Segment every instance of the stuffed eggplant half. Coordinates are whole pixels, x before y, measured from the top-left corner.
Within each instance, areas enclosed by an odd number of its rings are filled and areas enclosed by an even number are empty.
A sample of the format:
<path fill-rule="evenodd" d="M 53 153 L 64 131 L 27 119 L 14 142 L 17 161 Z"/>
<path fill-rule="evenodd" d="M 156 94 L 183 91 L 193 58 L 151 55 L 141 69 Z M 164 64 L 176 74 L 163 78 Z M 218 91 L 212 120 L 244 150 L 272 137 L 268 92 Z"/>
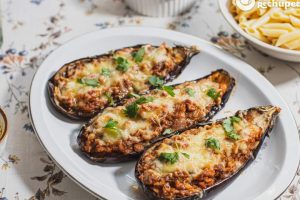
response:
<path fill-rule="evenodd" d="M 161 83 L 165 83 L 172 80 L 179 75 L 186 65 L 190 62 L 191 58 L 199 52 L 196 47 L 188 47 L 178 46 L 170 47 L 165 44 L 158 46 L 153 46 L 148 44 L 129 47 L 113 51 L 108 54 L 101 55 L 89 58 L 79 59 L 64 65 L 59 71 L 55 73 L 48 83 L 49 96 L 56 109 L 66 116 L 75 119 L 85 119 L 93 117 L 97 113 L 101 111 L 108 106 L 112 106 L 132 92 L 140 94 L 152 88 L 156 87 Z"/>
<path fill-rule="evenodd" d="M 280 108 L 272 106 L 262 106 L 243 111 L 239 111 L 233 116 L 216 122 L 198 125 L 191 129 L 186 130 L 178 134 L 160 141 L 156 143 L 144 152 L 136 166 L 135 175 L 139 183 L 144 191 L 150 199 L 169 199 L 192 200 L 201 199 L 205 197 L 211 197 L 219 188 L 224 186 L 241 172 L 256 156 L 265 138 L 271 131 Z"/>
<path fill-rule="evenodd" d="M 158 89 L 151 90 L 149 93 L 142 96 L 133 95 L 133 97 L 124 101 L 121 105 L 114 107 L 109 107 L 95 117 L 87 124 L 82 129 L 78 137 L 78 142 L 82 151 L 92 160 L 100 162 L 114 162 L 127 161 L 136 157 L 147 147 L 153 142 L 181 129 L 186 128 L 197 123 L 207 121 L 219 111 L 227 101 L 235 84 L 235 80 L 225 70 L 218 70 L 213 72 L 209 75 L 200 79 L 171 86 L 162 86 Z"/>

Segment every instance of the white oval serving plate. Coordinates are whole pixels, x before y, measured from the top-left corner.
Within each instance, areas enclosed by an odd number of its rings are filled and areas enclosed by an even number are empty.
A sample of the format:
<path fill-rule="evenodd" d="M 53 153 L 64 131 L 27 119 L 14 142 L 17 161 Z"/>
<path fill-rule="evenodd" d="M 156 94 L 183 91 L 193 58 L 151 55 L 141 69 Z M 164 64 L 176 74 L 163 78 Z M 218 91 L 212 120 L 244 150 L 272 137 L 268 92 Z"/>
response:
<path fill-rule="evenodd" d="M 276 90 L 265 78 L 249 65 L 226 53 L 207 42 L 195 37 L 181 33 L 162 29 L 129 27 L 109 29 L 90 33 L 72 40 L 55 51 L 45 60 L 38 70 L 33 80 L 30 95 L 30 107 L 32 122 L 37 135 L 41 143 L 49 154 L 63 171 L 72 179 L 84 188 L 96 196 L 114 200 L 145 199 L 141 193 L 135 189 L 136 184 L 133 172 L 134 172 L 135 162 L 110 165 L 90 163 L 79 152 L 76 139 L 81 124 L 68 120 L 56 112 L 49 102 L 46 87 L 48 79 L 64 64 L 78 58 L 101 54 L 113 49 L 144 43 L 158 44 L 165 42 L 171 44 L 196 45 L 201 49 L 201 53 L 193 58 L 191 63 L 173 83 L 177 83 L 198 78 L 208 74 L 212 71 L 221 68 L 229 71 L 237 80 L 237 86 L 225 107 L 214 119 L 216 119 L 240 109 L 246 109 L 254 106 L 272 104 L 282 107 L 282 111 L 275 127 L 269 139 L 267 139 L 256 160 L 235 180 L 217 195 L 216 200 L 233 199 L 249 199 L 263 200 L 276 198 L 286 189 L 291 182 L 298 166 L 300 154 L 300 148 L 298 132 L 292 115 L 288 107 Z"/>

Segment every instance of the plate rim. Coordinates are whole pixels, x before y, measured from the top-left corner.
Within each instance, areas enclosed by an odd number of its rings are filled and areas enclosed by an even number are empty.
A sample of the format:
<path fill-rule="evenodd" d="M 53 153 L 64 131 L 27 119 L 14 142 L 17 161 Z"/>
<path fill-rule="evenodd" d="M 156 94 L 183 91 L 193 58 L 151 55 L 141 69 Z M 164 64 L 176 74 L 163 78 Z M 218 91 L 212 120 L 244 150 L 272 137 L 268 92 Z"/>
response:
<path fill-rule="evenodd" d="M 293 119 L 290 123 L 298 134 L 295 117 L 293 115 L 288 105 L 274 86 L 262 75 L 254 68 L 249 64 L 230 54 L 218 46 L 210 42 L 195 36 L 173 30 L 169 30 L 161 28 L 145 27 L 141 26 L 139 27 L 135 27 L 117 27 L 94 31 L 83 34 L 66 41 L 65 43 L 58 47 L 53 50 L 44 60 L 40 66 L 36 71 L 34 75 L 30 86 L 29 101 L 29 112 L 30 120 L 39 142 L 50 157 L 65 174 L 73 181 L 85 190 L 98 198 L 103 199 L 108 199 L 92 189 L 87 186 L 81 178 L 70 173 L 71 169 L 66 169 L 61 165 L 56 156 L 51 154 L 49 149 L 46 146 L 38 131 L 34 122 L 34 118 L 32 114 L 32 104 L 33 100 L 32 99 L 34 95 L 33 87 L 38 73 L 47 60 L 52 56 L 55 56 L 55 53 L 69 44 L 73 42 L 82 38 L 91 36 L 95 34 L 106 34 L 114 32 L 114 37 L 123 34 L 121 33 L 136 32 L 149 32 L 146 34 L 142 34 L 139 36 L 148 37 L 154 37 L 153 32 L 159 32 L 163 34 L 170 35 L 185 37 L 187 39 L 195 41 L 204 45 L 210 46 L 221 54 L 230 59 L 231 61 L 225 63 L 233 62 L 242 64 L 245 70 L 249 71 L 250 69 L 251 74 L 257 77 L 266 84 L 267 84 L 269 89 L 271 89 L 280 102 L 280 107 L 284 107 L 285 110 L 289 117 Z M 292 177 L 289 177 L 289 183 L 282 187 L 282 191 L 278 192 L 275 191 L 276 194 L 274 198 L 281 196 L 292 183 L 297 174 L 297 170 L 299 166 L 300 162 L 300 152 L 296 151 L 298 155 L 297 162 L 297 166 L 296 166 Z M 262 200 L 266 197 L 269 187 L 263 192 L 257 196 L 256 195 L 256 200 Z M 298 140 L 295 144 L 300 148 L 300 141 L 298 136 Z M 233 67 L 231 68 L 235 69 L 239 72 L 241 71 Z M 275 181 L 273 181 L 271 186 L 273 185 Z M 104 36 L 98 36 L 101 38 Z M 284 160 L 283 163 L 287 163 Z M 105 195 L 110 197 L 111 195 Z M 123 193 L 121 196 L 125 196 Z M 220 60 L 224 60 L 224 58 Z"/>

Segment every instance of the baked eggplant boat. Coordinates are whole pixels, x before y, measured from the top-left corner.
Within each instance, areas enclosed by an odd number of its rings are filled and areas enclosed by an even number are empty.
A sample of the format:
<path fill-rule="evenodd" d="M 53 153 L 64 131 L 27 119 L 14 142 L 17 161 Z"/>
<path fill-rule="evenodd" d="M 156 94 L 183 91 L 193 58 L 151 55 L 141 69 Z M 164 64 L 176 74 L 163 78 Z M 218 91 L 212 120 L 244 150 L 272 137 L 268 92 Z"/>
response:
<path fill-rule="evenodd" d="M 89 58 L 83 58 L 64 65 L 48 82 L 48 89 L 51 101 L 57 110 L 69 117 L 73 119 L 85 119 L 93 117 L 97 113 L 101 111 L 108 106 L 112 106 L 132 92 L 139 94 L 158 86 L 157 82 L 161 83 L 165 83 L 172 80 L 178 76 L 189 62 L 193 56 L 199 53 L 196 47 L 188 47 L 178 46 L 170 47 L 165 44 L 158 46 L 154 46 L 148 44 L 128 47 L 113 51 L 108 54 L 101 55 Z"/>
<path fill-rule="evenodd" d="M 217 190 L 224 186 L 233 179 L 254 160 L 265 138 L 271 131 L 280 110 L 280 108 L 272 106 L 262 106 L 242 111 L 238 111 L 234 116 L 215 122 L 197 125 L 191 129 L 184 130 L 177 135 L 172 136 L 156 143 L 143 153 L 136 166 L 135 175 L 141 187 L 150 199 L 194 200 L 215 195 Z"/>
<path fill-rule="evenodd" d="M 121 105 L 107 108 L 96 116 L 87 124 L 83 126 L 78 137 L 78 142 L 81 149 L 90 159 L 100 162 L 116 162 L 127 161 L 136 157 L 143 152 L 146 147 L 157 140 L 166 136 L 171 133 L 198 123 L 207 121 L 217 113 L 226 103 L 235 84 L 235 80 L 225 70 L 218 70 L 205 77 L 195 80 L 171 86 L 162 86 L 158 89 L 151 90 L 149 93 L 142 96 L 133 95 L 133 97 L 125 100 Z"/>

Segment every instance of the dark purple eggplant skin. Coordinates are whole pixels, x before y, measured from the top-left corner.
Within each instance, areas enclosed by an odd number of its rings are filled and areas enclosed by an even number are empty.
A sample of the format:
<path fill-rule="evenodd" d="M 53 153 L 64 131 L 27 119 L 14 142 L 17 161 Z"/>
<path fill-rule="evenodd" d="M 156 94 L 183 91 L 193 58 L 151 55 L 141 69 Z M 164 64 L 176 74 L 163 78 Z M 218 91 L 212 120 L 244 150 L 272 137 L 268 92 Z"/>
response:
<path fill-rule="evenodd" d="M 230 77 L 230 82 L 227 90 L 222 97 L 221 104 L 219 105 L 213 106 L 210 111 L 205 117 L 202 123 L 209 121 L 212 118 L 221 110 L 223 109 L 229 98 L 235 86 L 235 79 L 226 71 L 222 69 L 218 69 L 218 70 L 211 72 L 211 74 L 205 76 L 197 79 L 194 81 L 200 81 L 198 80 L 204 79 L 208 77 L 212 74 L 216 72 L 222 73 L 227 76 Z M 138 159 L 139 157 L 142 153 L 134 153 L 126 155 L 120 154 L 115 154 L 103 155 L 103 154 L 100 156 L 96 154 L 89 154 L 85 152 L 82 152 L 86 157 L 95 162 L 102 163 L 112 164 L 114 163 L 127 162 L 129 161 Z M 81 150 L 82 144 L 83 146 L 85 141 L 84 141 L 82 136 L 86 128 L 87 127 L 93 122 L 93 119 L 82 127 L 77 138 L 77 142 Z M 176 131 L 172 133 L 167 136 L 162 135 L 158 137 L 151 141 L 151 143 L 154 143 L 163 139 L 179 133 L 181 130 L 180 131 Z M 193 126 L 182 129 L 184 130 L 188 129 L 195 126 Z M 181 83 L 172 85 L 173 86 L 179 85 Z M 119 105 L 123 104 L 123 102 L 122 101 Z"/>
<path fill-rule="evenodd" d="M 98 111 L 87 114 L 86 113 L 78 112 L 73 113 L 67 110 L 63 107 L 59 105 L 55 102 L 54 91 L 55 86 L 54 79 L 57 73 L 55 73 L 48 81 L 47 87 L 48 95 L 49 98 L 51 103 L 55 109 L 57 111 L 64 116 L 72 120 L 85 121 L 86 121 L 90 119 L 99 113 L 103 111 L 103 109 L 98 110 Z M 178 64 L 177 68 L 173 71 L 167 76 L 163 79 L 165 84 L 172 81 L 180 75 L 185 68 L 190 62 L 192 58 L 201 52 L 197 49 L 192 47 L 189 48 L 181 45 L 177 45 L 172 48 L 183 48 L 186 54 L 186 58 L 182 62 Z M 70 64 L 80 61 L 84 61 L 88 62 L 96 58 L 105 57 L 111 55 L 111 52 L 114 52 L 125 48 L 129 48 L 129 47 L 123 47 L 123 48 L 118 49 L 105 54 L 99 55 L 92 57 L 88 57 L 75 60 L 63 65 L 57 72 L 68 66 L 70 67 Z M 139 48 L 146 44 L 137 44 L 139 45 L 131 46 L 130 47 L 131 48 Z M 126 99 L 126 97 L 119 100 L 114 101 L 116 102 L 115 106 L 119 104 L 122 100 Z M 155 89 L 155 87 L 154 86 L 150 86 L 148 90 Z M 155 46 L 153 47 L 157 47 L 159 46 Z M 75 65 L 72 66 L 75 67 Z M 67 74 L 66 72 L 65 75 Z"/>
<path fill-rule="evenodd" d="M 259 144 L 255 150 L 253 152 L 253 157 L 250 157 L 244 164 L 241 168 L 230 176 L 214 185 L 203 190 L 202 193 L 197 193 L 193 195 L 174 199 L 172 200 L 200 200 L 212 198 L 218 194 L 223 189 L 235 180 L 243 171 L 247 169 L 252 162 L 256 159 L 257 155 L 261 148 L 263 144 L 266 137 L 268 137 L 271 132 L 273 128 L 279 113 L 280 112 L 274 112 L 272 115 L 268 128 L 264 132 Z M 143 184 L 139 178 L 140 174 L 137 169 L 138 169 L 139 161 L 137 161 L 135 168 L 135 177 L 137 181 L 139 186 L 143 191 L 146 197 L 150 200 L 166 200 L 163 198 L 161 198 L 157 196 L 156 195 L 151 189 Z M 206 122 L 204 123 L 200 123 L 189 128 L 182 130 L 176 132 L 176 134 L 180 134 L 187 130 L 194 128 L 201 127 L 208 125 L 210 125 L 214 122 Z M 223 118 L 216 121 L 215 123 L 222 123 L 222 121 L 227 118 Z M 148 148 L 160 142 L 162 142 L 162 139 L 148 147 Z M 255 108 L 251 108 L 247 110 L 249 111 L 254 110 L 258 110 Z M 238 116 L 239 111 L 234 115 Z M 169 138 L 173 136 L 171 135 L 167 137 L 165 138 Z"/>

